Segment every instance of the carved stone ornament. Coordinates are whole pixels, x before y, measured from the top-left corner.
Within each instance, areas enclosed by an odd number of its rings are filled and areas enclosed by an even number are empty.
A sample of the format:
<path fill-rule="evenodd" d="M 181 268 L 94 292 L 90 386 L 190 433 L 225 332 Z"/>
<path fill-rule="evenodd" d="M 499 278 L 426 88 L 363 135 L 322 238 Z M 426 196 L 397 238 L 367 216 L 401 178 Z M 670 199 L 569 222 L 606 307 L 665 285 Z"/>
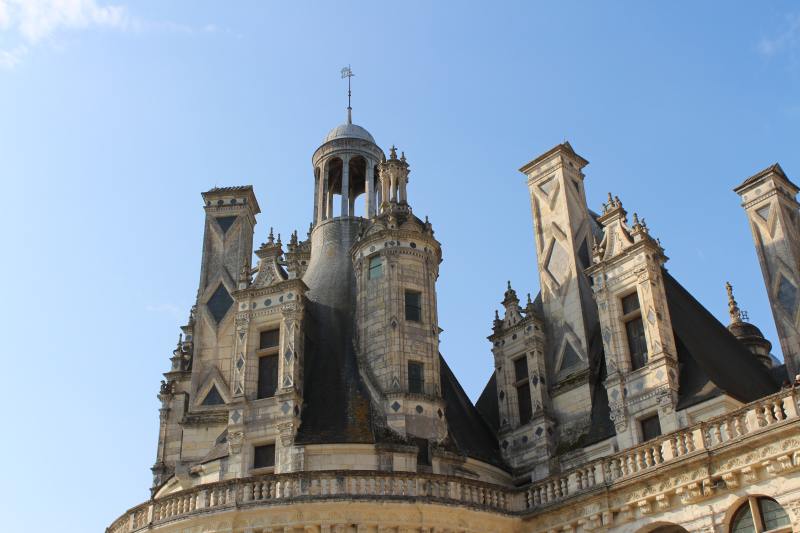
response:
<path fill-rule="evenodd" d="M 241 431 L 237 431 L 235 432 L 229 433 L 227 437 L 229 453 L 231 455 L 235 455 L 241 452 L 242 445 L 244 438 L 244 433 Z"/>
<path fill-rule="evenodd" d="M 615 426 L 617 433 L 623 432 L 628 428 L 628 423 L 626 414 L 624 406 L 619 406 L 617 407 L 613 407 L 611 411 L 610 417 Z"/>

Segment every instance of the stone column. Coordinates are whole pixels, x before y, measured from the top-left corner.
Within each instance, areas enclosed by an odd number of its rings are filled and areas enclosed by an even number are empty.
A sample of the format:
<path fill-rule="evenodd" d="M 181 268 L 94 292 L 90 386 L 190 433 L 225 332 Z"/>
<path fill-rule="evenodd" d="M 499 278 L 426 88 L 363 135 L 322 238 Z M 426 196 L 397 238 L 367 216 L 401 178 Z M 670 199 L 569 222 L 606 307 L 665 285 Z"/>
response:
<path fill-rule="evenodd" d="M 316 203 L 315 210 L 315 217 L 314 222 L 317 223 L 327 218 L 327 199 L 328 181 L 325 169 L 325 161 L 320 163 L 319 174 L 316 185 L 317 185 L 317 190 L 315 198 Z"/>
<path fill-rule="evenodd" d="M 320 186 L 321 172 L 318 171 L 318 167 L 314 167 L 314 198 L 312 220 L 313 223 L 316 224 L 318 220 L 319 204 Z"/>
<path fill-rule="evenodd" d="M 350 157 L 346 156 L 342 158 L 343 166 L 342 165 L 341 205 L 341 216 L 350 216 L 350 197 L 349 174 L 349 165 Z"/>
<path fill-rule="evenodd" d="M 370 160 L 367 160 L 365 172 L 366 208 L 365 210 L 367 218 L 372 218 L 375 214 L 375 200 L 374 185 L 373 166 Z"/>
<path fill-rule="evenodd" d="M 399 195 L 398 193 L 400 203 L 407 203 L 407 177 L 401 177 L 400 180 L 398 189 Z"/>

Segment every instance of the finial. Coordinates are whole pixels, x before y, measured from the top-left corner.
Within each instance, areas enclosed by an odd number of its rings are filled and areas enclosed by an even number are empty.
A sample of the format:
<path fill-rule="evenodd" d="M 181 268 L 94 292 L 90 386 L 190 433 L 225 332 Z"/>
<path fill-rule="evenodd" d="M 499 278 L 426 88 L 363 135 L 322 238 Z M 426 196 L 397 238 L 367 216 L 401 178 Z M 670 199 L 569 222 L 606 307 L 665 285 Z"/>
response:
<path fill-rule="evenodd" d="M 530 293 L 527 293 L 527 303 L 526 305 L 528 306 L 532 305 L 532 302 Z"/>
<path fill-rule="evenodd" d="M 633 225 L 634 227 L 640 225 L 638 215 L 635 211 L 633 214 Z"/>
<path fill-rule="evenodd" d="M 177 346 L 179 349 L 182 345 L 183 334 L 181 333 L 179 333 L 179 337 L 178 339 Z"/>
<path fill-rule="evenodd" d="M 310 238 L 313 228 L 313 223 L 312 221 L 309 225 L 309 228 L 307 233 L 307 237 Z"/>
<path fill-rule="evenodd" d="M 499 321 L 499 314 L 497 309 L 495 309 L 495 320 L 498 321 Z"/>
<path fill-rule="evenodd" d="M 279 248 L 282 244 L 281 241 L 281 236 L 279 232 L 277 236 L 277 241 L 276 243 Z"/>
<path fill-rule="evenodd" d="M 270 227 L 270 231 L 268 237 L 268 243 L 269 245 L 273 245 L 274 243 L 274 238 L 273 229 L 274 228 Z"/>
<path fill-rule="evenodd" d="M 351 79 L 354 75 L 349 64 L 348 66 L 341 69 L 341 75 L 342 79 L 347 78 L 348 80 L 348 105 L 347 109 L 348 113 L 347 118 L 347 123 L 352 125 L 352 119 L 351 96 Z"/>
<path fill-rule="evenodd" d="M 393 144 L 392 147 L 390 149 L 390 159 L 395 160 L 397 159 L 396 148 Z"/>
<path fill-rule="evenodd" d="M 511 290 L 512 287 L 511 286 L 510 280 L 508 280 L 507 283 L 507 290 Z"/>
<path fill-rule="evenodd" d="M 614 202 L 613 197 L 611 192 L 608 192 L 608 205 L 611 206 L 612 206 Z"/>
<path fill-rule="evenodd" d="M 741 322 L 742 318 L 742 313 L 739 308 L 737 303 L 733 295 L 733 291 L 732 286 L 728 281 L 725 285 L 728 297 L 728 301 L 729 313 L 732 323 Z"/>
<path fill-rule="evenodd" d="M 240 273 L 240 277 L 239 282 L 245 284 L 245 287 L 250 284 L 251 280 L 251 273 L 250 266 L 248 262 L 247 258 L 244 258 Z"/>
<path fill-rule="evenodd" d="M 402 162 L 406 162 L 406 158 L 404 152 L 405 151 L 401 151 L 401 155 L 400 159 Z"/>

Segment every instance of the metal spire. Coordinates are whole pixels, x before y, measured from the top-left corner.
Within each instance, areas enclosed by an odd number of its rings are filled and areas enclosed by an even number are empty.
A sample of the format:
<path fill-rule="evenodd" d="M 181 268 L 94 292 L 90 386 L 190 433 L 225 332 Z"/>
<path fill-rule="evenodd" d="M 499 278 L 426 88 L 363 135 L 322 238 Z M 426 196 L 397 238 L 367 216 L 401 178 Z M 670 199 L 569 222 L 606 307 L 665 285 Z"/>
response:
<path fill-rule="evenodd" d="M 351 79 L 354 75 L 352 72 L 350 65 L 341 69 L 341 78 L 348 78 L 348 103 L 347 112 L 348 110 L 347 123 L 352 125 L 352 119 L 351 96 Z"/>

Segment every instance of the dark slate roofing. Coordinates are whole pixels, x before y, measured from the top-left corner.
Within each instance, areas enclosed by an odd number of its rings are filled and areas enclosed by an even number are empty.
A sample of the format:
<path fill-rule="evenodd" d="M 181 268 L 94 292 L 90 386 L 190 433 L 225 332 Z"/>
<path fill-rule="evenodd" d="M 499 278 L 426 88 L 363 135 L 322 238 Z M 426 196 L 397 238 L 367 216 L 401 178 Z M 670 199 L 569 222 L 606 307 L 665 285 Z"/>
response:
<path fill-rule="evenodd" d="M 310 302 L 317 333 L 315 342 L 308 341 L 306 345 L 304 383 L 304 407 L 296 440 L 297 444 L 328 443 L 375 443 L 373 415 L 369 399 L 359 376 L 352 343 L 352 321 L 346 313 L 315 302 Z"/>
<path fill-rule="evenodd" d="M 783 386 L 786 382 L 790 382 L 787 369 L 785 364 L 776 365 L 769 369 L 769 373 L 772 379 L 774 384 L 779 387 Z"/>
<path fill-rule="evenodd" d="M 592 333 L 589 344 L 590 375 L 589 379 L 592 387 L 592 405 L 589 430 L 580 444 L 587 446 L 604 440 L 616 434 L 615 427 L 610 417 L 610 408 L 606 389 L 603 383 L 607 376 L 605 357 L 600 327 L 598 325 Z"/>
<path fill-rule="evenodd" d="M 342 443 L 390 443 L 413 444 L 412 440 L 403 438 L 387 429 L 384 422 L 374 413 L 368 394 L 360 376 L 352 344 L 351 321 L 347 314 L 311 301 L 317 334 L 316 342 L 307 341 L 305 356 L 304 407 L 296 440 L 297 444 Z M 440 354 L 440 373 L 441 387 L 449 433 L 448 446 L 453 451 L 507 469 L 501 458 L 497 441 L 492 431 L 472 404 L 449 367 Z"/>
<path fill-rule="evenodd" d="M 665 269 L 664 280 L 667 302 L 673 327 L 679 366 L 679 396 L 678 409 L 684 409 L 725 393 L 742 402 L 749 402 L 776 392 L 786 377 L 786 371 L 783 365 L 768 369 L 707 310 L 678 283 Z M 606 376 L 605 360 L 599 327 L 595 329 L 590 338 L 590 349 L 592 396 L 591 426 L 588 434 L 578 443 L 584 446 L 604 440 L 614 435 L 615 430 L 610 418 L 610 409 L 604 383 Z M 499 428 L 499 420 L 496 377 L 493 373 L 475 405 L 485 421 L 496 434 Z M 541 305 L 541 295 L 537 295 L 536 301 Z"/>
<path fill-rule="evenodd" d="M 497 394 L 496 374 L 493 372 L 486 386 L 475 404 L 478 411 L 489 426 L 496 434 L 500 427 L 499 412 L 499 408 Z"/>
<path fill-rule="evenodd" d="M 440 354 L 440 375 L 442 394 L 445 401 L 446 417 L 450 439 L 459 452 L 469 457 L 483 461 L 506 469 L 508 468 L 502 460 L 497 440 L 492 429 L 469 399 L 453 373 L 442 356 Z"/>
<path fill-rule="evenodd" d="M 778 389 L 769 372 L 744 345 L 739 342 L 726 328 L 668 273 L 664 271 L 664 282 L 668 305 L 678 352 L 679 366 L 679 409 L 685 408 L 725 392 L 741 402 L 750 402 L 774 392 Z"/>

